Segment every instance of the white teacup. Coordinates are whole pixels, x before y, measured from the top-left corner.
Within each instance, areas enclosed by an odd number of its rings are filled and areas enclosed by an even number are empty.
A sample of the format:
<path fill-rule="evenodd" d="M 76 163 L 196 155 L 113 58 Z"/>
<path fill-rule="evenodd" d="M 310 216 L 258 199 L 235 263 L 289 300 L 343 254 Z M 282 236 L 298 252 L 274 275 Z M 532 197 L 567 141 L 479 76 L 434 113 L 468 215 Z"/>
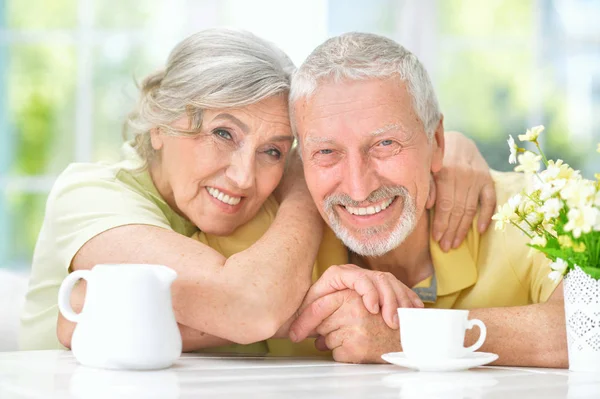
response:
<path fill-rule="evenodd" d="M 477 319 L 468 320 L 468 310 L 431 309 L 415 308 L 399 308 L 398 312 L 400 328 L 400 339 L 403 350 L 408 358 L 419 359 L 446 359 L 463 357 L 479 349 L 486 339 L 486 328 L 484 323 Z M 480 329 L 480 336 L 476 343 L 466 348 L 464 346 L 464 340 L 466 329 L 470 329 L 477 325 Z"/>

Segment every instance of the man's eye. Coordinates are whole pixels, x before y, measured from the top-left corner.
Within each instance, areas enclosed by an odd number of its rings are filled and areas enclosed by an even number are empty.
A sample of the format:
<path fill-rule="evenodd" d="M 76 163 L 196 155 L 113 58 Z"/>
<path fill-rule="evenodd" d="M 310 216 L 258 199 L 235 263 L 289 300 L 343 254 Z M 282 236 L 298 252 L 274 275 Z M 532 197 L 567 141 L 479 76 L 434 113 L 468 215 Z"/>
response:
<path fill-rule="evenodd" d="M 222 138 L 226 140 L 232 140 L 232 136 L 231 135 L 227 130 L 221 129 L 217 129 L 213 131 L 213 134 L 217 135 Z"/>
<path fill-rule="evenodd" d="M 324 155 L 328 155 L 332 153 L 333 151 L 330 149 L 322 149 L 324 150 L 319 150 L 319 154 Z"/>
<path fill-rule="evenodd" d="M 393 144 L 393 141 L 391 140 L 384 140 L 380 142 L 379 145 L 384 146 L 388 146 Z"/>

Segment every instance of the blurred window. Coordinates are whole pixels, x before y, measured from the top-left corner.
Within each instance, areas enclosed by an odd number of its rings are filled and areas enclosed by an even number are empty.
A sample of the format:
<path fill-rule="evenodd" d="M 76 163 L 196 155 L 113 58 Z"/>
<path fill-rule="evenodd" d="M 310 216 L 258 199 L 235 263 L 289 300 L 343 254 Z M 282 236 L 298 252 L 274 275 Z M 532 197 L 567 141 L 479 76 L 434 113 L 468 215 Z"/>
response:
<path fill-rule="evenodd" d="M 432 76 L 445 117 L 445 128 L 461 131 L 474 138 L 493 169 L 508 170 L 507 134 L 517 135 L 529 126 L 544 124 L 547 128 L 543 144 L 550 158 L 563 158 L 590 178 L 599 165 L 594 152 L 600 131 L 600 0 L 304 0 L 300 1 L 258 0 L 0 0 L 0 232 L 0 267 L 25 270 L 30 267 L 32 252 L 43 217 L 46 197 L 57 175 L 71 162 L 114 161 L 119 158 L 122 122 L 138 96 L 133 81 L 162 66 L 171 48 L 186 35 L 201 29 L 223 25 L 247 29 L 276 43 L 298 64 L 317 45 L 329 36 L 348 31 L 369 31 L 395 38 L 422 59 Z"/>

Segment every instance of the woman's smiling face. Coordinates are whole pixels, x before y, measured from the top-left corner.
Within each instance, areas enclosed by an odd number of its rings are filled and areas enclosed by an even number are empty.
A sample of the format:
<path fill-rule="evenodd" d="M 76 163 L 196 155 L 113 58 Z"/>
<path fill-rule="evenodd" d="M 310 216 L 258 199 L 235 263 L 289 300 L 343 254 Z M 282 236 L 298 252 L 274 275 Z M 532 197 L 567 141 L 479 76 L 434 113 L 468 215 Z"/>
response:
<path fill-rule="evenodd" d="M 273 96 L 254 104 L 240 108 L 203 111 L 201 128 L 198 134 L 192 136 L 170 135 L 157 128 L 151 132 L 152 147 L 157 151 L 157 156 L 151 166 L 152 177 L 160 193 L 172 208 L 195 224 L 202 232 L 218 235 L 227 235 L 253 218 L 280 182 L 284 171 L 285 158 L 290 150 L 293 141 L 288 112 L 287 94 Z M 171 124 L 174 130 L 189 130 L 189 120 L 187 116 Z"/>

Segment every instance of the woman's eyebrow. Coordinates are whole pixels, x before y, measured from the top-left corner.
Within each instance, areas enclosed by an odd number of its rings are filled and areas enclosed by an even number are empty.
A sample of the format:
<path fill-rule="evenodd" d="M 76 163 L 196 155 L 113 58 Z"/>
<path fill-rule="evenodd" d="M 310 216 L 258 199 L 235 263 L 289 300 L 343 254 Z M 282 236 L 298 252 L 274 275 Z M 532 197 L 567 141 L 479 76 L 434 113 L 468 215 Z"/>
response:
<path fill-rule="evenodd" d="M 293 142 L 294 140 L 294 136 L 290 135 L 278 135 L 273 137 L 272 137 L 268 140 L 271 141 L 278 142 L 282 141 L 286 141 Z"/>
<path fill-rule="evenodd" d="M 228 113 L 222 113 L 218 115 L 212 120 L 216 120 L 220 119 L 223 120 L 227 120 L 237 125 L 244 133 L 248 134 L 250 130 L 248 126 L 240 120 L 234 116 Z"/>

